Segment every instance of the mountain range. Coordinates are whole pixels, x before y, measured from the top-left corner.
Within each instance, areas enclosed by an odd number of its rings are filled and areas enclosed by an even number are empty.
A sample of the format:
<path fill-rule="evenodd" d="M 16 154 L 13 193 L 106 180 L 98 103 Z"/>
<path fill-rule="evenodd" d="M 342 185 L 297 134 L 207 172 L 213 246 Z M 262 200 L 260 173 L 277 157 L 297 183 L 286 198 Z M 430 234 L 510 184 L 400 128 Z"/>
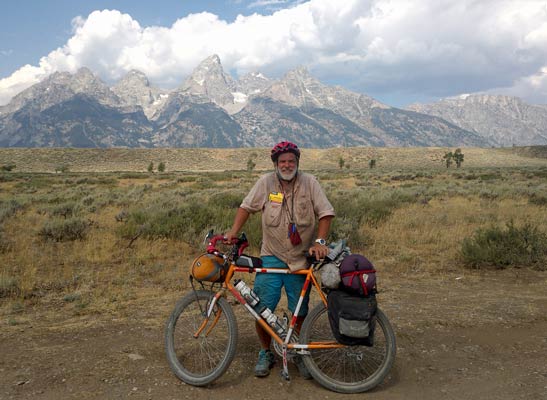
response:
<path fill-rule="evenodd" d="M 213 55 L 202 61 L 178 88 L 168 91 L 153 87 L 143 73 L 133 70 L 112 86 L 107 85 L 85 67 L 74 73 L 58 72 L 18 94 L 7 105 L 0 107 L 0 147 L 266 147 L 282 139 L 294 141 L 303 147 L 321 148 L 347 146 L 470 146 L 481 147 L 513 145 L 547 144 L 547 107 L 530 105 L 517 98 L 498 96 L 470 96 L 460 99 L 447 99 L 431 105 L 413 105 L 406 109 L 391 107 L 363 94 L 356 93 L 338 86 L 329 86 L 312 77 L 304 67 L 291 70 L 278 80 L 272 80 L 257 72 L 247 74 L 236 80 L 224 71 L 219 56 Z"/>

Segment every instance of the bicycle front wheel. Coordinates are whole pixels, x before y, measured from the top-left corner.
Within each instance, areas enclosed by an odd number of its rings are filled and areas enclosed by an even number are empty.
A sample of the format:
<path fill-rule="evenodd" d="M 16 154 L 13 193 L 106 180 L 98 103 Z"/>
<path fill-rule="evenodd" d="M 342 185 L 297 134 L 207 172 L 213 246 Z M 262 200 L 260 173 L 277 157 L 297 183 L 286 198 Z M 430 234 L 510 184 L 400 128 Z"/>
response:
<path fill-rule="evenodd" d="M 232 308 L 224 298 L 219 298 L 206 325 L 202 328 L 207 310 L 215 293 L 209 291 L 199 290 L 188 294 L 179 300 L 167 322 L 165 333 L 165 346 L 168 362 L 175 375 L 185 383 L 196 386 L 204 386 L 212 382 L 219 377 L 226 371 L 234 357 L 237 345 L 237 324 Z M 199 329 L 199 336 L 195 336 Z"/>
<path fill-rule="evenodd" d="M 378 308 L 376 318 L 376 327 L 374 335 L 374 345 L 370 347 L 366 346 L 348 346 L 339 348 L 321 349 L 310 349 L 309 354 L 302 357 L 304 363 L 315 380 L 323 386 L 333 391 L 341 393 L 358 393 L 367 391 L 379 385 L 385 378 L 389 372 L 394 362 L 396 351 L 396 343 L 393 329 L 384 313 Z M 312 310 L 305 319 L 301 330 L 300 343 L 307 344 L 311 342 L 337 342 L 332 333 L 328 318 L 327 308 L 321 303 Z"/>

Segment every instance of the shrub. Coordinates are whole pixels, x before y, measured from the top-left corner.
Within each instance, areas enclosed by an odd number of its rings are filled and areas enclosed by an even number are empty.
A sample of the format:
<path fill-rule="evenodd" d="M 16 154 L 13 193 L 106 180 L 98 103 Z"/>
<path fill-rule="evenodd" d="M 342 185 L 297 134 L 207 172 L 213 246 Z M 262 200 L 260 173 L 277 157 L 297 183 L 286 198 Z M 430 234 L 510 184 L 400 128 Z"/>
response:
<path fill-rule="evenodd" d="M 529 197 L 528 201 L 531 205 L 532 204 L 539 206 L 547 206 L 547 196 L 542 194 L 532 193 Z"/>
<path fill-rule="evenodd" d="M 69 166 L 65 164 L 61 164 L 56 166 L 55 167 L 55 173 L 65 173 L 69 172 Z"/>
<path fill-rule="evenodd" d="M 502 269 L 507 267 L 536 266 L 544 270 L 547 259 L 547 235 L 528 223 L 521 227 L 516 227 L 511 221 L 504 229 L 497 227 L 493 227 L 477 230 L 472 237 L 464 239 L 461 249 L 461 256 L 465 264 L 472 267 L 477 268 L 488 266 L 493 266 Z"/>
<path fill-rule="evenodd" d="M 15 278 L 10 276 L 0 275 L 0 298 L 12 296 L 16 295 L 20 293 L 20 289 L 19 284 Z"/>
<path fill-rule="evenodd" d="M 78 218 L 69 218 L 71 219 L 57 220 L 51 220 L 46 222 L 39 232 L 40 236 L 47 240 L 51 240 L 61 242 L 79 240 L 85 239 L 89 225 L 86 221 Z"/>
<path fill-rule="evenodd" d="M 371 227 L 376 227 L 383 221 L 390 216 L 395 209 L 407 203 L 415 201 L 415 195 L 400 191 L 394 191 L 389 193 L 375 192 L 361 190 L 357 192 L 355 191 L 343 192 L 330 198 L 336 213 L 331 231 L 331 235 L 334 241 L 340 238 L 346 239 L 356 248 L 366 245 L 369 239 L 363 236 L 362 229 L 363 225 L 367 225 Z"/>
<path fill-rule="evenodd" d="M 247 171 L 252 172 L 256 166 L 256 164 L 253 156 L 252 156 L 248 158 L 246 166 L 247 170 Z"/>
<path fill-rule="evenodd" d="M 7 236 L 4 232 L 3 228 L 0 225 L 0 254 L 3 253 L 7 252 L 12 247 L 13 243 Z"/>
<path fill-rule="evenodd" d="M 130 212 L 126 223 L 122 226 L 118 228 L 118 234 L 124 238 L 129 239 L 136 237 L 140 235 L 148 239 L 152 239 L 167 238 L 181 240 L 191 243 L 198 243 L 202 240 L 201 231 L 204 227 L 211 226 L 215 220 L 213 212 L 205 204 L 201 205 L 197 203 L 188 203 L 179 207 L 175 207 L 164 209 L 152 206 L 146 209 L 141 209 Z"/>
<path fill-rule="evenodd" d="M 14 200 L 10 200 L 8 201 L 0 201 L 0 223 L 4 221 L 5 219 L 14 215 L 17 211 L 22 209 L 25 206 L 18 201 Z"/>
<path fill-rule="evenodd" d="M 147 179 L 149 178 L 146 174 L 138 172 L 129 172 L 125 173 L 121 173 L 118 177 L 118 179 Z"/>
<path fill-rule="evenodd" d="M 91 206 L 94 202 L 95 200 L 93 196 L 87 196 L 82 199 L 82 204 L 85 206 Z"/>
<path fill-rule="evenodd" d="M 177 179 L 177 183 L 194 182 L 199 178 L 196 176 L 183 176 L 178 178 Z"/>
<path fill-rule="evenodd" d="M 16 168 L 16 165 L 14 164 L 5 164 L 0 167 L 0 170 L 3 171 L 9 172 Z"/>
<path fill-rule="evenodd" d="M 69 202 L 60 204 L 54 206 L 49 209 L 49 214 L 52 216 L 61 216 L 65 218 L 68 218 L 74 216 L 78 213 L 79 206 L 77 203 L 73 202 Z"/>
<path fill-rule="evenodd" d="M 73 302 L 81 300 L 81 295 L 78 293 L 68 293 L 70 294 L 66 294 L 63 298 L 63 301 L 68 302 Z"/>

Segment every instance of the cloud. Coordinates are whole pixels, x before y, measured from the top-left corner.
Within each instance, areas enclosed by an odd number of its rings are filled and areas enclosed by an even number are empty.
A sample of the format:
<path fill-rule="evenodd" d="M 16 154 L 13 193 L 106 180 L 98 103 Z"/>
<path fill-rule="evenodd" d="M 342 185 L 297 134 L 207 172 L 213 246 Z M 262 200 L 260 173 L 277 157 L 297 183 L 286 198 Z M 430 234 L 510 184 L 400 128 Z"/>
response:
<path fill-rule="evenodd" d="M 246 7 L 251 8 L 255 8 L 269 6 L 283 6 L 288 5 L 286 4 L 290 2 L 287 0 L 259 0 L 251 3 Z"/>
<path fill-rule="evenodd" d="M 240 15 L 230 23 L 209 12 L 188 15 L 179 19 L 171 27 L 153 26 L 143 27 L 129 15 L 115 10 L 95 11 L 85 18 L 80 17 L 73 19 L 73 35 L 64 46 L 41 58 L 38 66 L 25 66 L 0 82 L 0 104 L 4 104 L 17 93 L 55 71 L 75 71 L 82 66 L 87 66 L 107 82 L 113 82 L 133 68 L 143 71 L 155 85 L 168 88 L 178 86 L 199 62 L 212 54 L 218 54 L 226 70 L 240 74 L 256 70 L 276 78 L 288 69 L 307 64 L 313 75 L 326 82 L 341 84 L 351 89 L 381 98 L 391 98 L 396 95 L 408 100 L 487 91 L 514 94 L 539 102 L 547 103 L 545 70 L 547 66 L 547 8 L 544 0 L 529 0 L 518 2 L 507 0 L 350 0 L 343 1 L 318 0 L 307 1 L 257 0 L 249 5 L 254 7 L 286 6 L 270 15 Z"/>

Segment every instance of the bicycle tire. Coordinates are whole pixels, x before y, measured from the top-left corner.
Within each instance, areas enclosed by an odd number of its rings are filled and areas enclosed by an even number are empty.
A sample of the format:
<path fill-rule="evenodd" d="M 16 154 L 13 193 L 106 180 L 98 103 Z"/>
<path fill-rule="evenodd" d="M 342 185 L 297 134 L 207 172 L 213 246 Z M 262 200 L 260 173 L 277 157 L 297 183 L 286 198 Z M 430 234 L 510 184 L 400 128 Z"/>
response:
<path fill-rule="evenodd" d="M 302 358 L 312 377 L 320 384 L 326 388 L 333 391 L 347 394 L 364 392 L 373 389 L 383 381 L 393 366 L 396 352 L 396 341 L 393 329 L 384 313 L 378 308 L 376 316 L 376 325 L 373 347 L 361 346 L 349 346 L 341 348 L 321 349 L 310 349 L 308 355 L 303 355 Z M 331 329 L 328 319 L 327 309 L 322 303 L 313 308 L 304 321 L 301 331 L 300 342 L 304 344 L 311 342 L 336 341 Z"/>
<path fill-rule="evenodd" d="M 194 338 L 194 334 L 198 329 L 204 320 L 204 316 L 214 292 L 199 290 L 189 293 L 178 301 L 166 324 L 165 333 L 165 349 L 170 368 L 179 379 L 188 384 L 195 386 L 206 386 L 218 378 L 227 370 L 235 355 L 238 337 L 237 322 L 232 308 L 224 298 L 219 298 L 207 326 L 203 329 L 198 338 Z M 208 330 L 219 312 L 221 313 L 220 318 L 209 333 Z"/>

